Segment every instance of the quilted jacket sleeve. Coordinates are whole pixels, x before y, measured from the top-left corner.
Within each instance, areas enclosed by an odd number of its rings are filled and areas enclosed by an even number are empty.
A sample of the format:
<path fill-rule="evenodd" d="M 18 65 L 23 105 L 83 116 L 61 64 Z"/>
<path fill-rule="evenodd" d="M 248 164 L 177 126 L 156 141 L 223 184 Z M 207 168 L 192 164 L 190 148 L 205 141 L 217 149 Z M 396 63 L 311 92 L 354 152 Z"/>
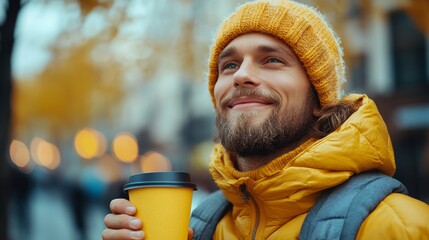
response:
<path fill-rule="evenodd" d="M 361 227 L 358 234 L 357 239 L 396 239 L 400 240 L 409 239 L 429 239 L 429 205 L 425 203 L 405 195 L 394 193 L 385 198 L 370 215 L 366 218 Z"/>

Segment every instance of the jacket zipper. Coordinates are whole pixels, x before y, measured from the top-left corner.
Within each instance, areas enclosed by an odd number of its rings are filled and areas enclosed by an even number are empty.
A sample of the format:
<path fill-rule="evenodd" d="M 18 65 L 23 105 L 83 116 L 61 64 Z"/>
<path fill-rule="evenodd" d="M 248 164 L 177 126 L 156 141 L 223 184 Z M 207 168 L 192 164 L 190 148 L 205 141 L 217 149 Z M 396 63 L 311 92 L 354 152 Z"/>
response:
<path fill-rule="evenodd" d="M 249 199 L 252 203 L 255 209 L 256 217 L 256 219 L 252 230 L 251 239 L 254 240 L 256 239 L 256 235 L 258 227 L 260 223 L 260 211 L 255 199 L 247 189 L 246 185 L 245 184 L 241 184 L 243 185 L 240 185 L 240 196 L 246 204 L 247 203 L 249 202 Z"/>

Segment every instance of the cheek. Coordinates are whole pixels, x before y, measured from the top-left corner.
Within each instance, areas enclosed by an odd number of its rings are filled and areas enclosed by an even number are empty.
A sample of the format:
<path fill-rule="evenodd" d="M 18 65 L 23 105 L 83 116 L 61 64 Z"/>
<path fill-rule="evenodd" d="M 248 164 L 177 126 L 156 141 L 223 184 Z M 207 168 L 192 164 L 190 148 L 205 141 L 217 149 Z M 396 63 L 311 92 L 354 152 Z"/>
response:
<path fill-rule="evenodd" d="M 276 89 L 281 93 L 281 95 L 285 96 L 290 99 L 289 100 L 293 101 L 297 100 L 301 100 L 305 98 L 307 94 L 308 90 L 311 86 L 311 85 L 310 81 L 305 73 L 298 71 L 294 71 L 296 72 L 291 72 L 286 75 L 286 77 L 281 78 L 277 78 L 277 81 L 275 81 L 276 86 L 272 87 Z"/>
<path fill-rule="evenodd" d="M 229 86 L 228 81 L 220 79 L 219 78 L 215 85 L 214 90 L 214 96 L 216 104 L 216 106 L 220 106 L 220 102 L 224 96 L 225 96 L 227 92 L 230 87 Z"/>

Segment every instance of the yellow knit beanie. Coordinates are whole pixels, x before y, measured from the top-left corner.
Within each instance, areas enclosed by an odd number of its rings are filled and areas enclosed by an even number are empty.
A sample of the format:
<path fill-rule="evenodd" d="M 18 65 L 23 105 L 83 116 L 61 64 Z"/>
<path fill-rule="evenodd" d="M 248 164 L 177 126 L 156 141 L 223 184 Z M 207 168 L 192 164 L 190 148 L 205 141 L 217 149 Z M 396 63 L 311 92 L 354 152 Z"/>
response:
<path fill-rule="evenodd" d="M 218 78 L 218 57 L 221 52 L 232 40 L 241 35 L 253 32 L 268 34 L 284 41 L 295 53 L 301 61 L 310 79 L 318 94 L 319 100 L 322 107 L 335 103 L 340 99 L 342 93 L 341 86 L 345 79 L 345 67 L 343 59 L 343 54 L 339 39 L 318 11 L 313 8 L 300 3 L 288 0 L 261 0 L 242 5 L 224 21 L 220 27 L 212 45 L 209 60 L 208 87 L 211 95 L 212 101 L 215 105 L 214 94 L 214 86 Z"/>

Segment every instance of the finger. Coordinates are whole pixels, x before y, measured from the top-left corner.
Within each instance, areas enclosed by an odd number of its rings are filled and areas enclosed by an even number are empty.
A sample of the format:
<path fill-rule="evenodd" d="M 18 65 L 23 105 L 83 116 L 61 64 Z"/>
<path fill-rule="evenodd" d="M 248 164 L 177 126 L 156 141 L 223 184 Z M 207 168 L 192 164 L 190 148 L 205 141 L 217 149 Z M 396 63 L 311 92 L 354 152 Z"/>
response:
<path fill-rule="evenodd" d="M 102 239 L 105 240 L 140 240 L 144 239 L 145 235 L 143 231 L 133 231 L 125 229 L 116 230 L 112 229 L 105 229 L 102 233 Z"/>
<path fill-rule="evenodd" d="M 194 233 L 193 229 L 192 228 L 188 228 L 188 240 L 192 240 Z"/>
<path fill-rule="evenodd" d="M 136 209 L 131 203 L 131 202 L 125 199 L 121 199 L 113 199 L 110 203 L 110 209 L 112 213 L 117 214 L 124 214 L 133 215 L 136 213 Z"/>
<path fill-rule="evenodd" d="M 104 219 L 104 223 L 107 228 L 114 229 L 125 229 L 136 230 L 140 230 L 142 226 L 142 221 L 138 218 L 134 217 L 124 214 L 116 215 L 118 214 L 107 214 Z"/>

